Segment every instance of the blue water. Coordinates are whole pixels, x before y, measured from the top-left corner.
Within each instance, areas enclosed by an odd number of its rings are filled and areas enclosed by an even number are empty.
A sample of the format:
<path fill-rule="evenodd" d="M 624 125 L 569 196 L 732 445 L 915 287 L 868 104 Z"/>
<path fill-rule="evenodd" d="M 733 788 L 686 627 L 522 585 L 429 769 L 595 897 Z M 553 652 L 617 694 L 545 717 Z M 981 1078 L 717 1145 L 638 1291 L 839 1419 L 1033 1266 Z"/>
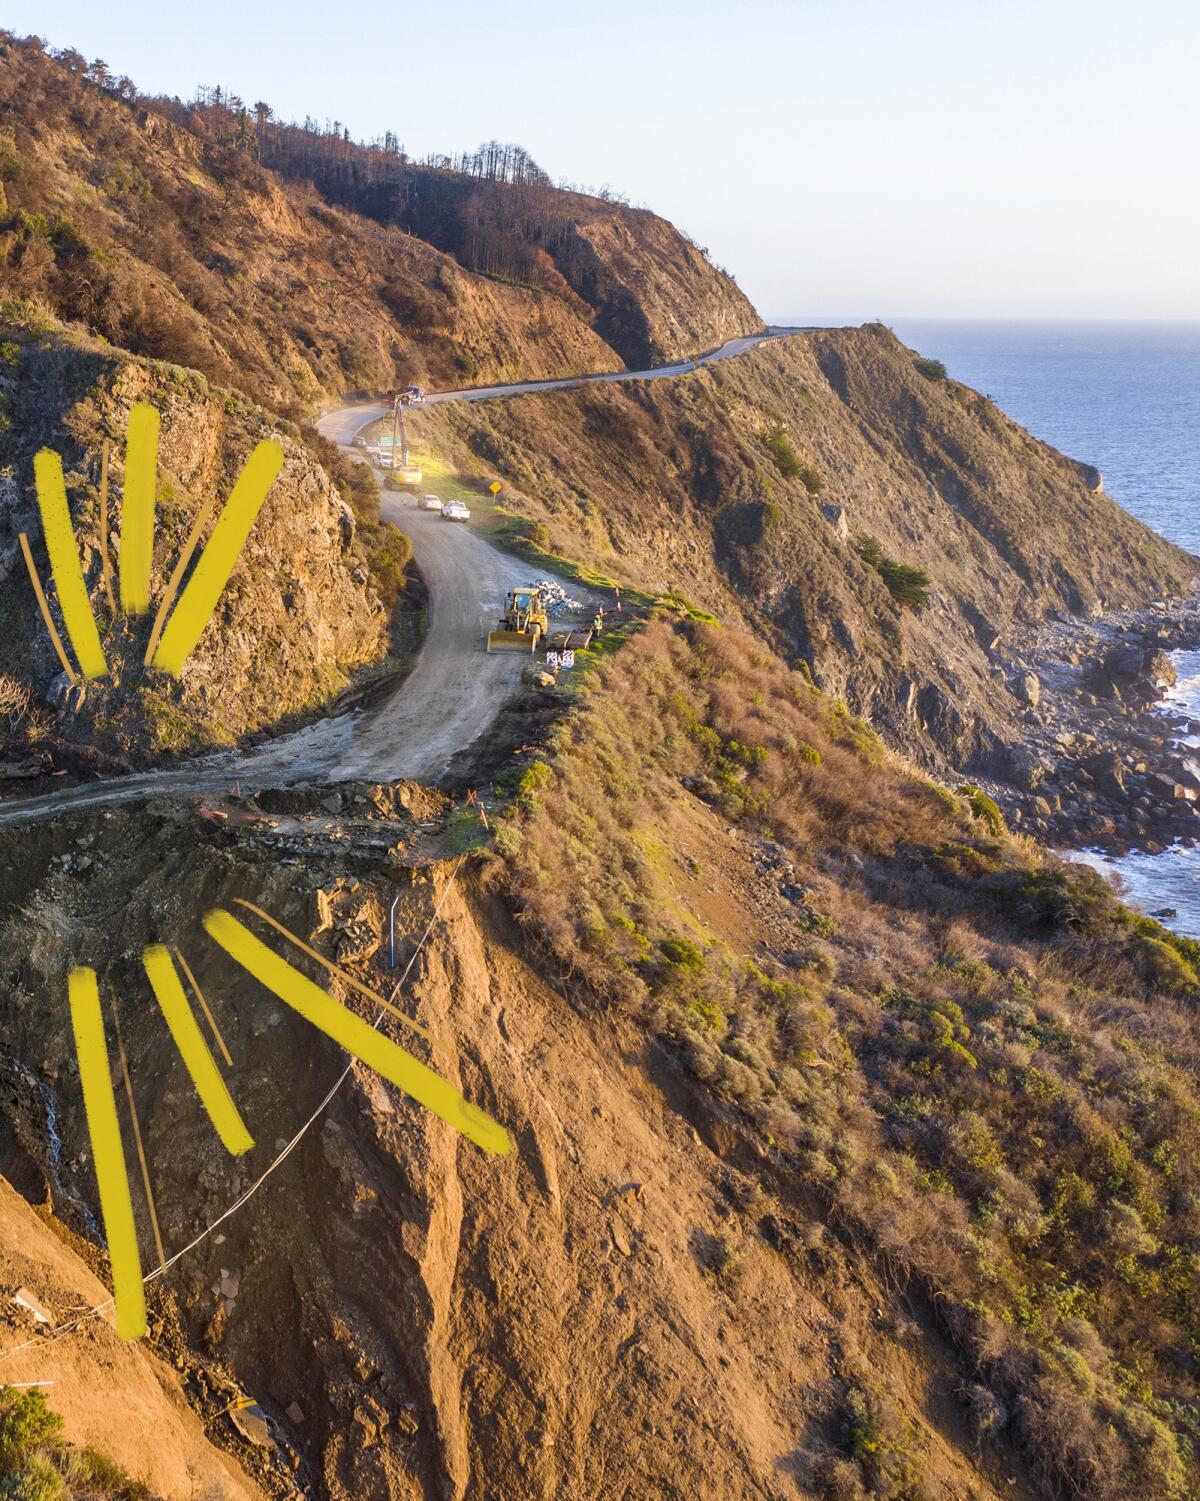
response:
<path fill-rule="evenodd" d="M 893 324 L 896 335 L 926 356 L 941 359 L 954 377 L 990 395 L 1009 416 L 1068 455 L 1098 465 L 1105 477 L 1105 492 L 1172 541 L 1200 553 L 1200 324 L 1099 324 L 900 322 Z"/>
<path fill-rule="evenodd" d="M 952 376 L 990 395 L 1010 417 L 1067 454 L 1100 467 L 1106 492 L 1136 516 L 1178 544 L 1200 554 L 1200 324 L 996 322 L 968 322 L 900 319 L 891 323 L 897 336 L 924 355 L 942 360 Z M 1129 900 L 1149 911 L 1172 906 L 1179 915 L 1169 922 L 1179 931 L 1200 938 L 1200 849 L 1173 849 L 1157 856 L 1135 854 L 1117 862 L 1093 856 L 1088 860 L 1119 880 Z M 1200 653 L 1178 653 L 1175 703 L 1200 718 Z M 830 320 L 786 320 L 801 325 Z"/>

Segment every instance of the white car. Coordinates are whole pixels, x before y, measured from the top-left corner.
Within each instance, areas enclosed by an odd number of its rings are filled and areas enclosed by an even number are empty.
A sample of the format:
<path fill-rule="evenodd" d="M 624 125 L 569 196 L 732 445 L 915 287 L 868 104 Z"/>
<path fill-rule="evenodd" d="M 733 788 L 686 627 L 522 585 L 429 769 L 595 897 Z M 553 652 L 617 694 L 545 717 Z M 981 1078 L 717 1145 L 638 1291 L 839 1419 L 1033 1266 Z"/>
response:
<path fill-rule="evenodd" d="M 431 494 L 425 494 L 420 497 L 419 508 L 424 511 L 440 512 L 443 508 L 443 504 L 441 499 L 435 495 Z"/>
<path fill-rule="evenodd" d="M 452 500 L 445 503 L 442 507 L 442 513 L 443 519 L 461 522 L 467 522 L 470 518 L 470 512 L 467 506 L 459 501 Z"/>

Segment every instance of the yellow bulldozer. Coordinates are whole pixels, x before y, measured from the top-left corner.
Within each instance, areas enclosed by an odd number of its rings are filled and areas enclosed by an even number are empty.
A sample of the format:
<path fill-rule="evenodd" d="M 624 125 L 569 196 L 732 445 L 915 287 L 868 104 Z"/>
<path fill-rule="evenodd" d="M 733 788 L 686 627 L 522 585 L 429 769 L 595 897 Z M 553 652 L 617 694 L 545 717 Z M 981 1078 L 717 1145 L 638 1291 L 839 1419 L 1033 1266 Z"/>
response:
<path fill-rule="evenodd" d="M 534 586 L 509 591 L 506 597 L 505 613 L 497 628 L 487 634 L 487 652 L 517 650 L 533 654 L 548 630 L 548 615 L 545 601 L 540 590 Z"/>

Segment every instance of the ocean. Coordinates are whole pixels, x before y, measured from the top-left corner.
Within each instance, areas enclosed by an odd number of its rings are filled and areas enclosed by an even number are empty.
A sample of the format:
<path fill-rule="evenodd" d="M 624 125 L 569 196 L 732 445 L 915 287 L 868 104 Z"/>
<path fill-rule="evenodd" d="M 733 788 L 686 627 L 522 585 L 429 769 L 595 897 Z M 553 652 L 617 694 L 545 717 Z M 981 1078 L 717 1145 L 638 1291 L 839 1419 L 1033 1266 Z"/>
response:
<path fill-rule="evenodd" d="M 1200 555 L 1200 324 L 900 320 L 891 323 L 898 337 L 924 355 L 942 360 L 952 376 L 990 395 L 1004 411 L 1038 437 L 1102 470 L 1106 494 L 1172 541 Z M 1128 900 L 1145 910 L 1176 909 L 1169 926 L 1200 939 L 1200 849 L 1176 848 L 1158 855 L 1134 855 L 1115 861 L 1092 855 L 1087 861 L 1117 877 Z M 1172 697 L 1193 716 L 1200 719 L 1200 651 L 1175 654 L 1179 683 Z M 795 319 L 796 325 L 829 321 Z"/>

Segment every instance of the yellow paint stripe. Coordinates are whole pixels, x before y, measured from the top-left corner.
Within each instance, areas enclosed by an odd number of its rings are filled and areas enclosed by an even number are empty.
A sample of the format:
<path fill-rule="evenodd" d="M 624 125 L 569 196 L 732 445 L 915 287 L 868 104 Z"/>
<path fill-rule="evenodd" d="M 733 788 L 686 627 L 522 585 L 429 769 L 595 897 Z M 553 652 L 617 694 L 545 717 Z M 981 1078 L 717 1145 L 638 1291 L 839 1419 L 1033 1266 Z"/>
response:
<path fill-rule="evenodd" d="M 275 440 L 268 440 L 258 444 L 243 469 L 166 626 L 153 659 L 153 665 L 176 677 L 202 636 L 268 492 L 284 461 L 283 449 Z"/>
<path fill-rule="evenodd" d="M 288 941 L 345 983 L 372 1001 L 380 1005 L 402 1023 L 419 1034 L 434 1047 L 441 1045 L 425 1028 L 387 1000 L 298 938 L 262 909 L 244 899 L 234 898 L 234 903 L 247 909 L 269 925 Z"/>
<path fill-rule="evenodd" d="M 503 1154 L 511 1150 L 511 1140 L 506 1130 L 480 1109 L 467 1102 L 456 1088 L 336 1001 L 268 947 L 227 911 L 215 908 L 203 918 L 205 930 L 239 964 L 299 1014 L 352 1054 L 488 1152 Z"/>
<path fill-rule="evenodd" d="M 172 573 L 166 590 L 156 613 L 154 624 L 144 657 L 144 663 L 150 666 L 168 613 L 174 600 L 183 577 L 203 531 L 215 507 L 215 496 L 211 496 L 198 512 L 183 549 Z"/>
<path fill-rule="evenodd" d="M 66 654 L 61 638 L 55 626 L 37 570 L 26 534 L 23 532 L 19 534 L 19 541 L 41 613 L 55 651 L 71 684 L 78 683 L 78 677 Z"/>
<path fill-rule="evenodd" d="M 122 502 L 119 571 L 121 606 L 128 615 L 144 614 L 149 609 L 153 553 L 159 421 L 158 412 L 147 402 L 133 404 L 128 418 L 124 485 Z"/>
<path fill-rule="evenodd" d="M 253 1140 L 246 1128 L 203 1037 L 189 1005 L 170 954 L 163 944 L 148 946 L 143 953 L 144 967 L 173 1038 L 199 1096 L 224 1146 L 233 1156 L 241 1156 L 253 1146 Z"/>
<path fill-rule="evenodd" d="M 108 671 L 80 562 L 69 511 L 60 456 L 52 450 L 43 448 L 34 457 L 35 481 L 45 540 L 64 624 L 83 676 L 90 679 L 104 676 Z"/>
<path fill-rule="evenodd" d="M 110 612 L 114 617 L 116 613 L 116 603 L 113 590 L 111 560 L 109 556 L 108 533 L 109 457 L 110 450 L 107 438 L 102 444 L 101 467 L 101 479 L 99 496 L 100 512 L 100 546 L 103 583 Z"/>
<path fill-rule="evenodd" d="M 160 1268 L 165 1265 L 166 1259 L 145 1150 L 135 1103 L 127 1055 L 124 1045 L 119 1011 L 115 998 L 110 994 L 110 1008 L 113 1019 L 119 1059 L 143 1185 L 148 1207 Z"/>
<path fill-rule="evenodd" d="M 225 1061 L 227 1067 L 232 1067 L 233 1060 L 214 1017 L 192 972 L 181 950 L 177 947 L 172 951 L 190 986 Z"/>
<path fill-rule="evenodd" d="M 68 978 L 68 993 L 86 1115 L 113 1277 L 118 1335 L 124 1338 L 138 1338 L 146 1332 L 145 1298 L 130 1191 L 112 1084 L 110 1067 L 95 972 L 87 967 L 72 968 Z"/>

